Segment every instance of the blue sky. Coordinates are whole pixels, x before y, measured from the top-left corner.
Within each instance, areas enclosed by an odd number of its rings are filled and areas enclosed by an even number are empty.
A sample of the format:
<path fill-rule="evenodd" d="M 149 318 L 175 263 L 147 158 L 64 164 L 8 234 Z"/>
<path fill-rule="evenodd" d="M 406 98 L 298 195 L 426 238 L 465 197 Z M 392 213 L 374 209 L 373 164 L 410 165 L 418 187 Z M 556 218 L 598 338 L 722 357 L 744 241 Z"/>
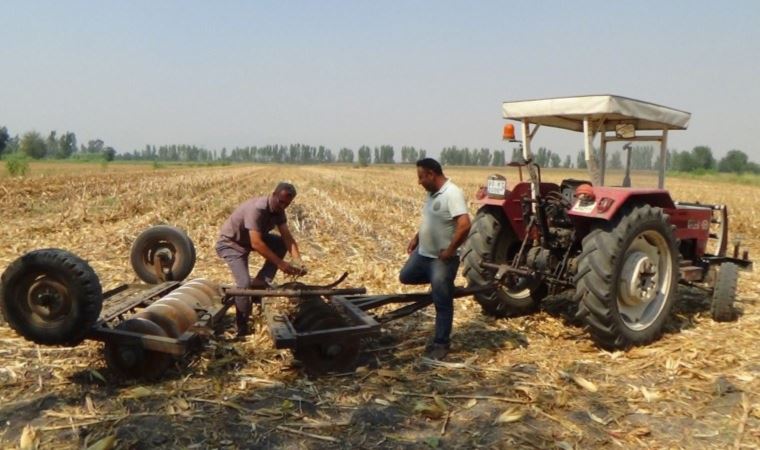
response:
<path fill-rule="evenodd" d="M 669 1 L 605 2 L 579 0 L 574 2 L 327 1 L 215 2 L 176 1 L 84 2 L 0 1 L 0 123 L 15 134 L 34 129 L 44 134 L 52 130 L 76 132 L 80 143 L 98 137 L 123 152 L 149 144 L 193 144 L 215 149 L 234 146 L 299 143 L 356 149 L 361 145 L 414 145 L 434 154 L 447 145 L 502 148 L 500 105 L 505 100 L 601 93 L 612 93 L 672 106 L 693 113 L 690 130 L 670 134 L 669 146 L 682 149 L 709 144 L 718 156 L 735 147 L 760 161 L 760 146 L 754 132 L 760 115 L 760 2 Z M 535 141 L 563 154 L 582 148 L 581 136 L 566 132 L 546 132 Z"/>

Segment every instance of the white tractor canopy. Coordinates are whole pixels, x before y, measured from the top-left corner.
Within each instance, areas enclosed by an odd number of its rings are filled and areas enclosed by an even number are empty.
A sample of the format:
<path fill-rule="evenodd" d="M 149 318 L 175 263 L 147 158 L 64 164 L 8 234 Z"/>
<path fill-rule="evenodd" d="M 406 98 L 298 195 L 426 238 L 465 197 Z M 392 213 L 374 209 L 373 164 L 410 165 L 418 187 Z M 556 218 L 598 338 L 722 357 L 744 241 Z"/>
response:
<path fill-rule="evenodd" d="M 584 120 L 595 122 L 603 121 L 602 127 L 596 131 L 615 131 L 618 124 L 632 124 L 636 130 L 685 130 L 688 126 L 691 114 L 687 112 L 647 102 L 614 95 L 589 95 L 584 96 L 503 102 L 503 118 L 522 121 L 526 120 L 530 123 L 582 132 L 584 128 Z"/>
<path fill-rule="evenodd" d="M 523 148 L 523 156 L 526 161 L 532 160 L 531 142 L 540 125 L 582 132 L 584 133 L 585 157 L 592 180 L 595 185 L 604 185 L 607 142 L 619 141 L 654 141 L 660 143 L 660 161 L 666 161 L 668 130 L 685 130 L 688 126 L 691 114 L 687 112 L 652 103 L 614 95 L 589 95 L 582 96 L 503 102 L 503 118 L 522 122 Z M 597 133 L 601 136 L 600 150 L 598 159 L 592 144 Z M 664 186 L 664 166 L 659 168 L 658 186 L 661 190 Z M 638 136 L 637 131 L 649 131 L 650 133 Z M 630 169 L 626 164 L 626 179 Z M 630 162 L 630 146 L 628 152 Z"/>

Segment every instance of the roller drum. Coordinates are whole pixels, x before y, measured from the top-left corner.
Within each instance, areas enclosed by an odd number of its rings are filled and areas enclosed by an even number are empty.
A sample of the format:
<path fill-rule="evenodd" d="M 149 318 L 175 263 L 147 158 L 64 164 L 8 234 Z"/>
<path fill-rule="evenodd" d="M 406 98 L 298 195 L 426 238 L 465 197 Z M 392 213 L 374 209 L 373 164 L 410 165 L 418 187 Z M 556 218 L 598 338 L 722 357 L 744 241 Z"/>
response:
<path fill-rule="evenodd" d="M 144 349 L 132 343 L 124 343 L 116 341 L 106 342 L 105 349 L 105 357 L 109 368 L 122 375 L 132 378 L 139 378 L 154 379 L 160 376 L 171 364 L 173 360 L 172 355 Z M 119 324 L 116 328 L 118 330 L 154 336 L 167 337 L 166 332 L 157 324 L 149 320 L 142 318 L 133 317 Z"/>
<path fill-rule="evenodd" d="M 213 282 L 203 278 L 196 278 L 189 281 L 200 283 L 205 285 L 210 288 L 214 291 L 214 295 L 219 295 L 219 287 L 218 283 Z"/>
<path fill-rule="evenodd" d="M 218 288 L 213 288 L 209 285 L 199 280 L 192 280 L 182 285 L 184 286 L 193 287 L 200 290 L 204 292 L 213 303 L 217 302 L 220 295 Z"/>
<path fill-rule="evenodd" d="M 134 317 L 144 319 L 154 323 L 160 327 L 165 332 L 168 337 L 177 338 L 181 335 L 182 331 L 180 328 L 181 323 L 180 314 L 177 313 L 175 309 L 167 305 L 152 305 L 136 314 Z"/>
<path fill-rule="evenodd" d="M 178 299 L 172 297 L 170 298 L 165 297 L 155 302 L 154 304 L 165 304 L 170 306 L 174 308 L 178 313 L 184 317 L 184 319 L 188 324 L 185 330 L 194 324 L 198 320 L 198 316 L 195 310 L 190 306 Z"/>
<path fill-rule="evenodd" d="M 155 302 L 144 310 L 147 311 L 155 312 L 170 318 L 175 323 L 180 336 L 194 323 L 181 311 L 169 304 Z"/>
<path fill-rule="evenodd" d="M 201 305 L 203 305 L 202 308 L 207 309 L 213 305 L 212 299 L 203 291 L 196 287 L 190 286 L 183 286 L 176 289 L 171 293 L 177 294 L 181 293 L 190 295 L 196 298 Z"/>
<path fill-rule="evenodd" d="M 179 300 L 195 310 L 201 309 L 202 310 L 207 310 L 207 307 L 196 296 L 189 293 L 183 292 L 176 292 L 176 291 L 164 298 L 171 298 Z"/>

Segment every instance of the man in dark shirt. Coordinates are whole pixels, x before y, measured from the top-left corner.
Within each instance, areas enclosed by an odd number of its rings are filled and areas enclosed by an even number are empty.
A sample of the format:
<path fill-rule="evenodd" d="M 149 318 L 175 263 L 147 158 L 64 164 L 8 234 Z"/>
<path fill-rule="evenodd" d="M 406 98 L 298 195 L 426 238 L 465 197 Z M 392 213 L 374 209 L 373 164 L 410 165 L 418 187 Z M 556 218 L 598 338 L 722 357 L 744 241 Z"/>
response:
<path fill-rule="evenodd" d="M 288 251 L 295 260 L 300 260 L 300 251 L 288 227 L 285 211 L 296 195 L 295 187 L 291 183 L 280 182 L 271 195 L 251 198 L 237 207 L 226 222 L 221 227 L 219 239 L 216 245 L 217 254 L 227 263 L 233 275 L 237 287 L 246 289 L 266 286 L 266 279 L 273 279 L 278 269 L 289 275 L 305 275 L 305 270 L 282 260 Z M 252 302 L 250 297 L 235 297 L 237 336 L 242 337 L 249 333 L 248 321 L 250 317 Z M 249 277 L 248 256 L 252 250 L 264 257 L 265 263 L 254 278 Z M 280 236 L 269 233 L 276 226 Z"/>

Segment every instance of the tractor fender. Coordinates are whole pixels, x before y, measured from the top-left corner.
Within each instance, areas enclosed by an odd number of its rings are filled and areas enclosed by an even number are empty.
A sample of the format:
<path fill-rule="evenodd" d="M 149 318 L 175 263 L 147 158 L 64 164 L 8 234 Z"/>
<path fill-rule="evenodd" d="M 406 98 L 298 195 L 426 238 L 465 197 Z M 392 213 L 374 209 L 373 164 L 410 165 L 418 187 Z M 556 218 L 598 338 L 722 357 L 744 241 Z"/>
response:
<path fill-rule="evenodd" d="M 623 206 L 633 203 L 640 204 L 646 204 L 667 209 L 674 209 L 675 205 L 668 191 L 663 189 L 643 189 L 616 187 L 603 187 L 593 187 L 594 197 L 593 203 L 589 202 L 584 203 L 576 199 L 568 214 L 575 222 L 581 222 L 591 219 L 607 221 L 611 220 Z"/>

